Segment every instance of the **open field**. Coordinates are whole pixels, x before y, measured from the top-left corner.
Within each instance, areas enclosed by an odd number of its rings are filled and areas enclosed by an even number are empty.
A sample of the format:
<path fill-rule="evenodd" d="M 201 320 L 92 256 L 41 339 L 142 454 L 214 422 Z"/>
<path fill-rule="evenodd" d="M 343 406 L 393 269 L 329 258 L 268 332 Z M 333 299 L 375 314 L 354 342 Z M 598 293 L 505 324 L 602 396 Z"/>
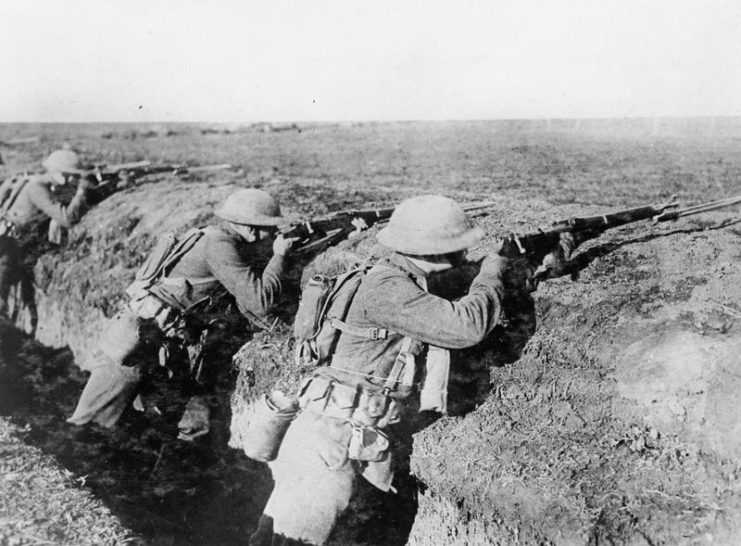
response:
<path fill-rule="evenodd" d="M 34 341 L 3 327 L 0 348 L 0 469 L 14 478 L 0 480 L 0 499 L 21 493 L 46 512 L 29 523 L 21 503 L 0 504 L 0 542 L 15 544 L 132 541 L 148 544 L 239 544 L 252 531 L 271 486 L 268 469 L 228 445 L 232 415 L 238 422 L 258 392 L 297 381 L 290 363 L 289 323 L 302 271 L 295 270 L 273 332 L 252 334 L 245 328 L 224 343 L 213 434 L 196 445 L 175 441 L 177 394 L 166 393 L 163 415 L 130 415 L 117 431 L 77 430 L 64 424 L 84 383 L 85 359 L 103 322 L 121 303 L 125 286 L 158 233 L 212 222 L 212 207 L 237 187 L 259 186 L 277 195 L 289 216 L 308 217 L 342 209 L 390 206 L 419 193 L 442 193 L 462 201 L 497 200 L 494 210 L 476 219 L 488 234 L 474 254 L 492 249 L 498 234 L 531 231 L 554 220 L 665 201 L 675 194 L 686 205 L 741 194 L 741 119 L 677 119 L 224 126 L 214 125 L 0 125 L 0 141 L 39 135 L 39 142 L 0 148 L 7 172 L 36 168 L 39 158 L 67 141 L 95 164 L 147 159 L 174 164 L 233 164 L 236 170 L 190 177 L 154 176 L 101 202 L 71 231 L 66 248 L 48 250 L 35 266 L 40 325 Z M 479 347 L 456 354 L 449 417 L 419 420 L 399 433 L 406 462 L 400 467 L 397 497 L 364 488 L 333 537 L 333 544 L 734 544 L 741 540 L 739 474 L 741 458 L 738 355 L 741 348 L 741 214 L 738 207 L 655 226 L 647 222 L 612 231 L 580 248 L 578 281 L 560 278 L 541 285 L 531 301 L 512 302 L 508 324 Z M 359 241 L 344 242 L 308 267 L 321 270 L 382 253 L 371 231 Z M 231 353 L 254 336 L 256 385 L 248 388 L 241 367 L 229 373 Z M 93 525 L 83 540 L 78 522 L 88 512 L 114 518 L 107 535 Z M 54 457 L 14 471 L 23 448 Z M 439 292 L 461 292 L 458 280 L 443 279 Z M 50 483 L 46 488 L 17 487 L 23 477 Z M 64 479 L 49 479 L 48 462 L 56 463 Z M 71 493 L 50 503 L 50 488 Z"/>

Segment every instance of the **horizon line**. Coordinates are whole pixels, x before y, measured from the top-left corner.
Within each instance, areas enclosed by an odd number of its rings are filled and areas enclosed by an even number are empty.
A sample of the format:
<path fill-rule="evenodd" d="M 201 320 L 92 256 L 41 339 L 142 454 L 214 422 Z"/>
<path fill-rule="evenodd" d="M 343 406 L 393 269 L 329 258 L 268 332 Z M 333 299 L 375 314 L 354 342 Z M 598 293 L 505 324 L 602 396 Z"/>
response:
<path fill-rule="evenodd" d="M 41 124 L 135 124 L 201 124 L 224 125 L 255 125 L 278 124 L 282 125 L 301 124 L 307 125 L 380 123 L 453 123 L 476 122 L 519 122 L 526 121 L 531 122 L 588 121 L 673 120 L 684 120 L 741 119 L 741 114 L 708 115 L 698 114 L 685 115 L 629 116 L 566 117 L 500 118 L 462 118 L 440 119 L 366 119 L 344 120 L 269 120 L 239 121 L 175 120 L 113 120 L 95 121 L 65 120 L 43 121 L 6 121 L 0 120 L 0 125 Z"/>

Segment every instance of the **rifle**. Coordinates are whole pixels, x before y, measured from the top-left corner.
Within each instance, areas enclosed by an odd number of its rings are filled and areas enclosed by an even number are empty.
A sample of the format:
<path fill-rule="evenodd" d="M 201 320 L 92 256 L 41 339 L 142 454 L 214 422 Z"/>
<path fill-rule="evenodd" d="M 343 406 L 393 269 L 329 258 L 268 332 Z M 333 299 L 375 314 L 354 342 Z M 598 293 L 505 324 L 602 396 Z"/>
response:
<path fill-rule="evenodd" d="M 99 201 L 121 187 L 125 187 L 142 177 L 154 174 L 167 173 L 177 176 L 183 176 L 199 172 L 206 172 L 231 169 L 232 165 L 226 164 L 199 166 L 173 165 L 152 165 L 149 160 L 111 165 L 98 165 L 86 175 L 95 179 L 96 183 L 94 191 Z"/>
<path fill-rule="evenodd" d="M 567 233 L 574 237 L 572 243 L 574 247 L 589 239 L 596 238 L 607 230 L 643 220 L 651 220 L 655 223 L 667 221 L 675 221 L 683 217 L 723 208 L 741 203 L 741 195 L 685 208 L 678 208 L 678 204 L 673 199 L 667 203 L 656 205 L 649 205 L 595 216 L 562 220 L 551 225 L 549 229 L 523 235 L 510 234 L 503 239 L 501 249 L 497 252 L 506 257 L 524 260 L 532 272 L 540 267 L 545 257 L 561 248 L 562 234 Z M 537 275 L 533 280 L 536 285 L 527 287 L 533 290 L 537 285 Z"/>
<path fill-rule="evenodd" d="M 299 256 L 315 252 L 320 252 L 330 246 L 360 231 L 353 221 L 362 220 L 367 227 L 388 221 L 395 209 L 390 207 L 382 209 L 356 210 L 350 210 L 335 212 L 323 218 L 303 221 L 291 224 L 280 231 L 286 238 L 298 238 L 299 240 L 292 254 Z M 464 205 L 463 209 L 469 213 L 492 207 L 494 202 L 484 202 Z"/>
<path fill-rule="evenodd" d="M 4 141 L 0 140 L 0 146 L 7 147 L 12 147 L 23 144 L 31 144 L 39 142 L 40 137 L 18 137 L 20 138 L 15 138 Z"/>

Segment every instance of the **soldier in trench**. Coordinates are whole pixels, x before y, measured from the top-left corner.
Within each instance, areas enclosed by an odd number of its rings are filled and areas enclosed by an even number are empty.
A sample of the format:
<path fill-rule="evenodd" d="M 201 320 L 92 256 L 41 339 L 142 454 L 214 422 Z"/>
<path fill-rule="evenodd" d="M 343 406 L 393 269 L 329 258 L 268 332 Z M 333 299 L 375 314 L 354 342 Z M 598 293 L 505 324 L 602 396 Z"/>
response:
<path fill-rule="evenodd" d="M 210 346 L 219 338 L 212 333 L 222 318 L 224 300 L 235 301 L 242 316 L 260 324 L 268 314 L 281 293 L 286 258 L 295 240 L 277 234 L 277 226 L 284 222 L 278 202 L 266 192 L 255 189 L 243 189 L 231 194 L 214 213 L 224 221 L 223 225 L 191 231 L 192 244 L 174 263 L 165 276 L 150 285 L 132 284 L 128 291 L 130 301 L 109 323 L 103 332 L 89 368 L 91 373 L 73 415 L 67 421 L 79 426 L 91 421 L 112 428 L 132 401 L 137 409 L 143 409 L 138 393 L 148 374 L 152 353 L 158 354 L 163 365 L 185 359 L 187 368 L 185 386 L 189 399 L 179 426 L 179 439 L 190 440 L 209 432 L 209 406 L 205 398 L 210 386 L 203 384 L 201 371 Z M 272 244 L 272 257 L 261 272 L 255 269 L 255 255 L 258 245 Z"/>
<path fill-rule="evenodd" d="M 34 236 L 39 225 L 47 219 L 51 220 L 49 227 L 49 240 L 55 244 L 61 243 L 62 229 L 67 229 L 80 220 L 88 206 L 88 201 L 94 184 L 86 177 L 77 153 L 69 149 L 53 151 L 42 163 L 46 173 L 35 175 L 26 175 L 6 180 L 0 188 L 0 277 L 0 313 L 15 321 L 16 316 L 9 316 L 9 296 L 14 289 L 12 314 L 16 315 L 24 309 L 30 316 L 30 323 L 26 328 L 30 334 L 35 330 L 36 320 L 33 285 L 33 268 L 35 260 L 31 247 L 42 244 Z M 55 195 L 62 186 L 79 182 L 75 193 L 69 204 L 63 205 Z"/>
<path fill-rule="evenodd" d="M 445 411 L 449 350 L 474 346 L 484 339 L 499 322 L 506 287 L 520 283 L 506 258 L 492 252 L 483 262 L 466 295 L 454 302 L 427 292 L 427 276 L 462 265 L 467 250 L 483 236 L 480 228 L 472 226 L 459 204 L 445 197 L 432 195 L 407 199 L 396 208 L 387 227 L 378 233 L 378 241 L 394 253 L 377 264 L 363 277 L 349 307 L 329 364 L 315 369 L 304 382 L 298 397 L 299 412 L 288 428 L 276 460 L 270 463 L 275 485 L 256 530 L 249 542 L 252 546 L 287 544 L 324 544 L 350 500 L 359 474 L 382 491 L 392 491 L 391 431 L 401 422 L 424 369 L 426 378 L 418 393 L 418 410 Z M 554 266 L 563 261 L 548 257 L 548 271 L 540 271 L 543 276 L 555 274 Z"/>

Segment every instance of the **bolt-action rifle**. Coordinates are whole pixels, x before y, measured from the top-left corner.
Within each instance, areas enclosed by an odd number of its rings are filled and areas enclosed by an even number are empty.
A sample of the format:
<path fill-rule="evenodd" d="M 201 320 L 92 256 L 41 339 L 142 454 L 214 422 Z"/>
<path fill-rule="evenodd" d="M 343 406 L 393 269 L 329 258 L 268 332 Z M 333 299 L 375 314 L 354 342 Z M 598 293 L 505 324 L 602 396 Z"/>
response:
<path fill-rule="evenodd" d="M 356 210 L 348 210 L 333 213 L 323 218 L 297 222 L 281 230 L 282 234 L 288 238 L 298 238 L 293 254 L 303 255 L 316 252 L 320 252 L 328 247 L 365 229 L 374 225 L 388 221 L 395 208 L 384 208 L 382 209 Z M 493 202 L 484 202 L 462 206 L 466 212 L 474 212 L 492 207 Z"/>
<path fill-rule="evenodd" d="M 731 206 L 741 203 L 741 195 L 681 209 L 674 200 L 660 205 L 649 205 L 590 217 L 574 218 L 556 222 L 546 229 L 523 235 L 510 234 L 504 237 L 499 254 L 507 257 L 524 260 L 532 271 L 541 269 L 541 278 L 552 276 L 547 270 L 542 269 L 543 260 L 547 256 L 562 249 L 566 250 L 566 260 L 574 248 L 585 241 L 597 237 L 605 231 L 631 223 L 649 219 L 655 223 L 667 221 L 675 221 L 680 218 Z"/>
<path fill-rule="evenodd" d="M 177 176 L 185 176 L 196 173 L 231 169 L 232 165 L 226 164 L 199 166 L 173 165 L 154 165 L 149 161 L 142 161 L 110 165 L 98 165 L 87 174 L 88 179 L 94 182 L 93 192 L 97 201 L 107 197 L 117 190 L 128 187 L 140 178 L 150 175 L 167 173 Z"/>
<path fill-rule="evenodd" d="M 7 147 L 12 147 L 25 144 L 31 144 L 39 142 L 40 138 L 38 137 L 21 137 L 5 140 L 0 140 L 0 146 Z"/>

